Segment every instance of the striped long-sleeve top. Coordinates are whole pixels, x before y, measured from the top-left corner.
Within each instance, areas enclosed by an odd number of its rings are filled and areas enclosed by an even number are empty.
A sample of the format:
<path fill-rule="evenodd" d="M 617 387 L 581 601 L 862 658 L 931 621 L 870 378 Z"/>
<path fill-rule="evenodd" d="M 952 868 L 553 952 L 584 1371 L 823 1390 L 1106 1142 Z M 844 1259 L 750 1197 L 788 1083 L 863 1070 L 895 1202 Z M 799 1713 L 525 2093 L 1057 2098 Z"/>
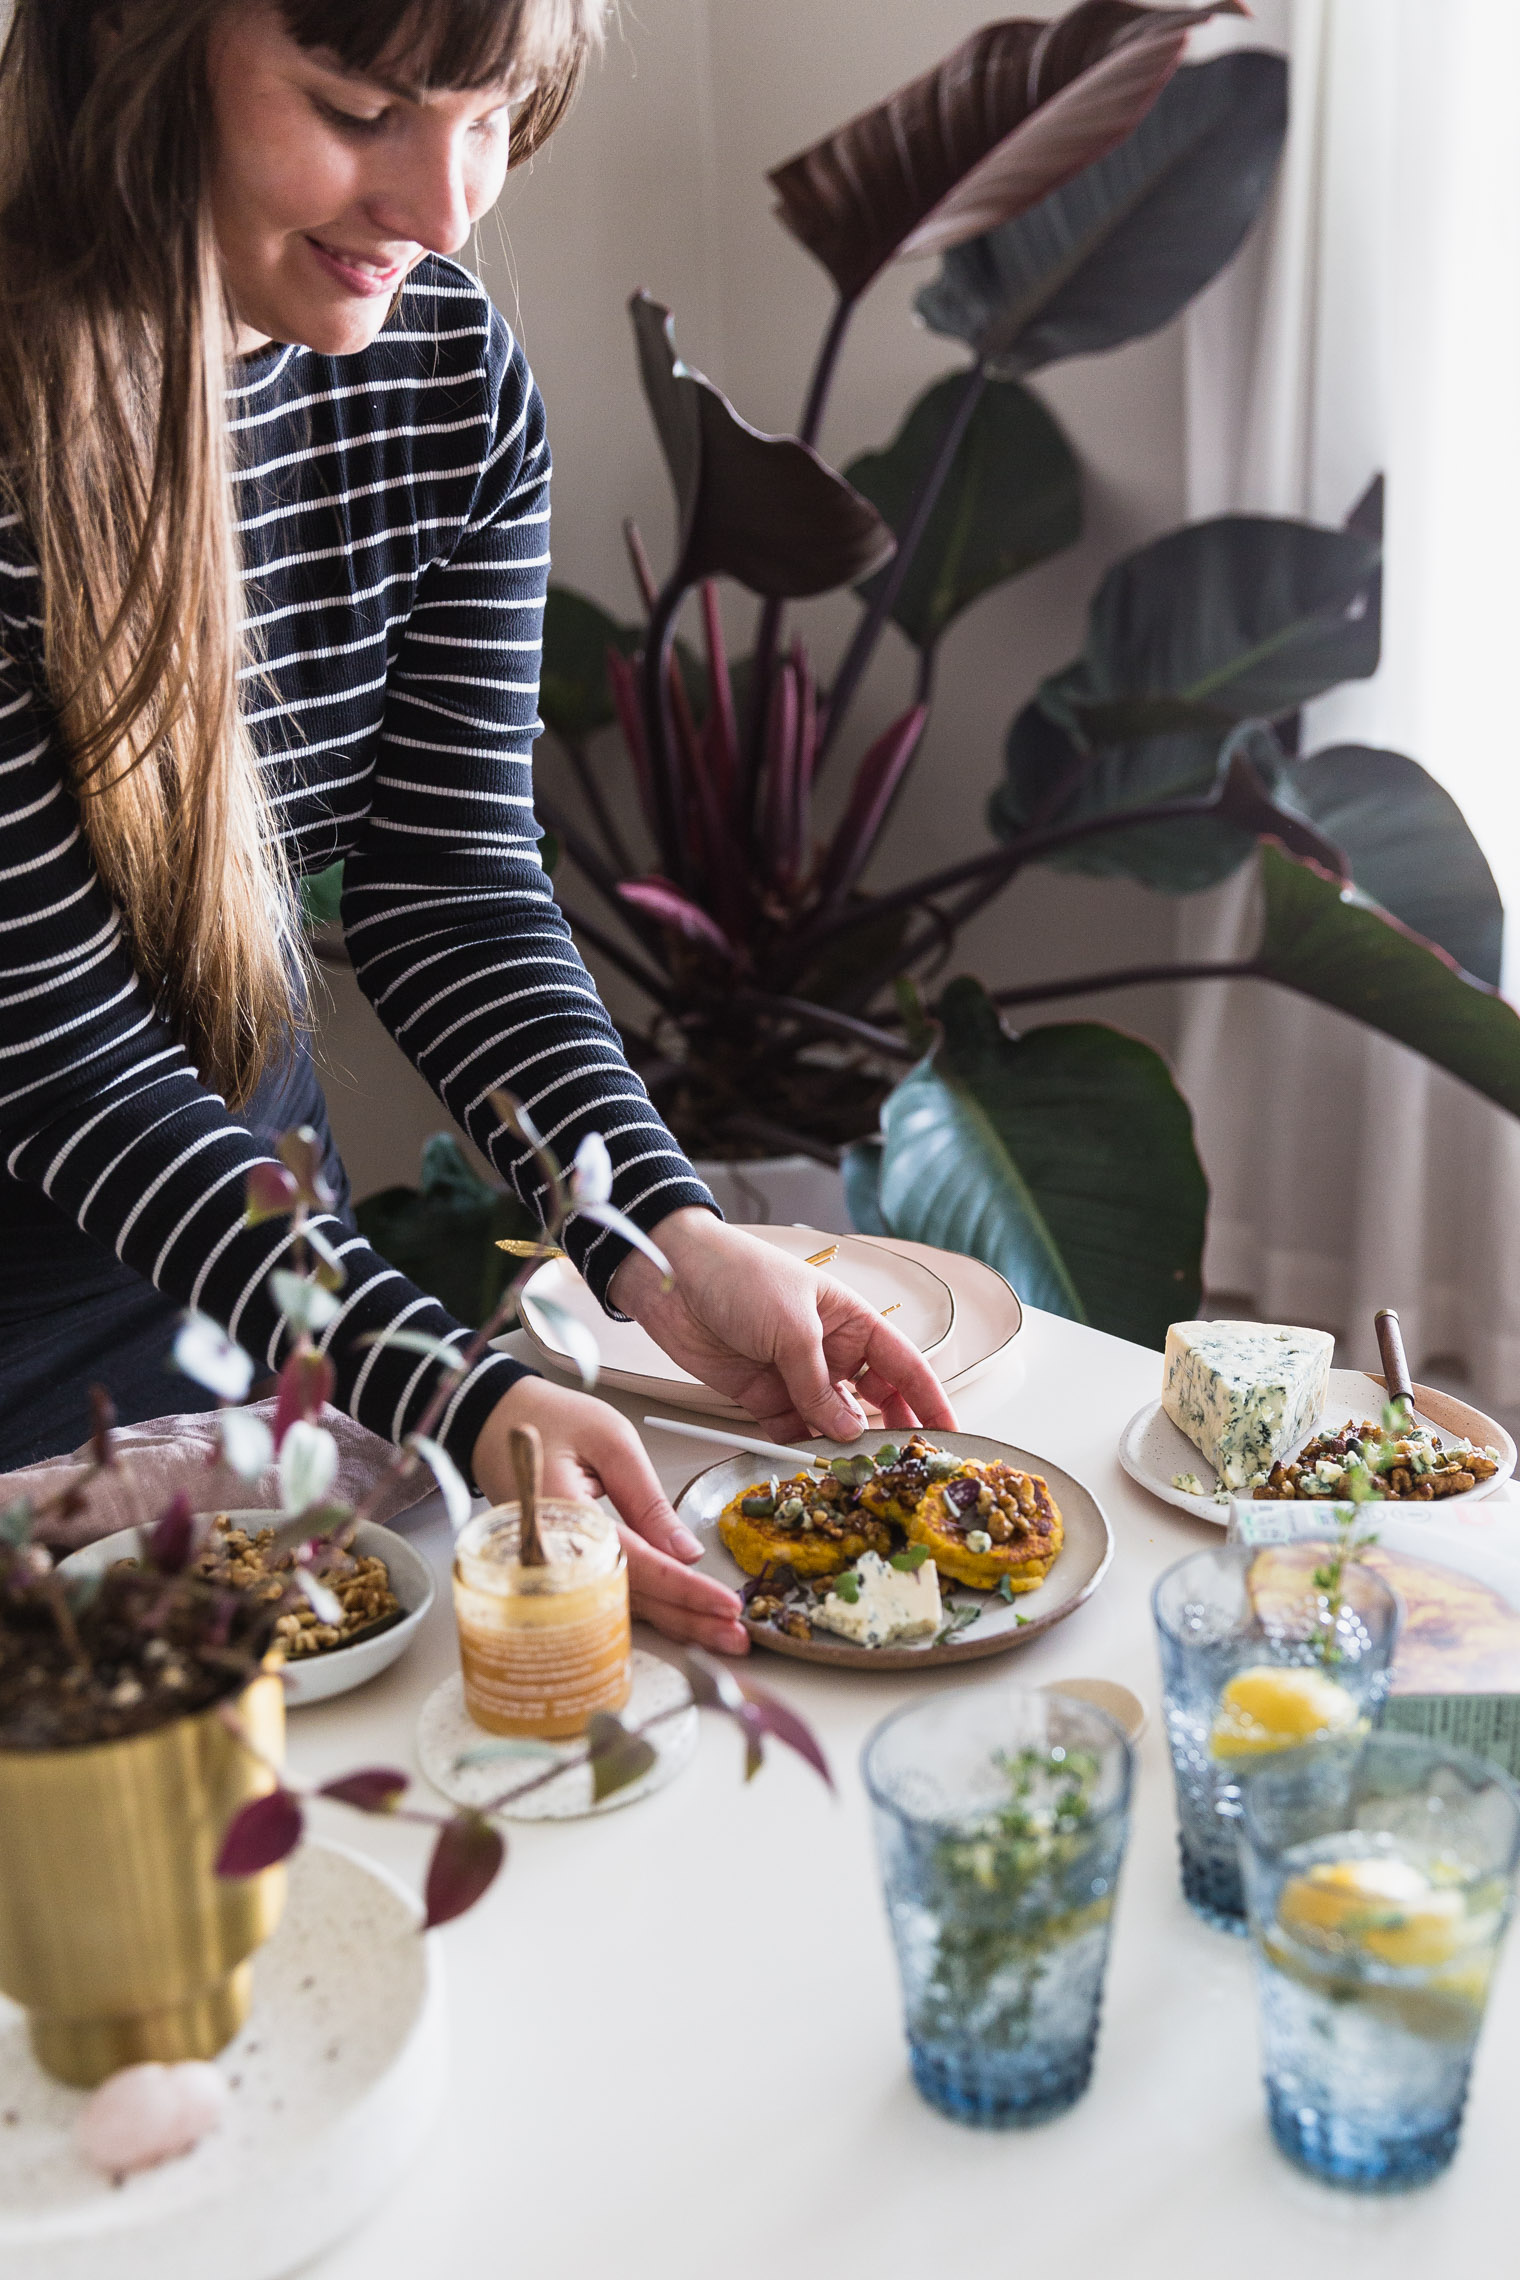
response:
<path fill-rule="evenodd" d="M 563 1162 L 589 1131 L 604 1135 L 615 1166 L 613 1201 L 646 1230 L 679 1205 L 711 1203 L 629 1067 L 539 864 L 531 788 L 542 608 L 549 556 L 549 459 L 541 402 L 518 345 L 474 278 L 452 263 L 425 260 L 372 347 L 343 359 L 280 346 L 242 363 L 231 402 L 250 652 L 244 706 L 296 874 L 346 861 L 342 922 L 359 983 L 392 1035 L 526 1203 L 542 1201 L 532 1159 L 489 1104 L 496 1087 L 515 1091 Z M 41 686 L 37 569 L 14 520 L 0 531 L 0 1123 L 4 1167 L 177 1304 L 208 1312 L 268 1368 L 277 1367 L 291 1335 L 266 1286 L 291 1241 L 288 1223 L 244 1224 L 244 1179 L 264 1153 L 162 1024 L 123 947 L 119 920 L 92 868 Z M 400 1324 L 462 1344 L 465 1331 L 343 1225 L 332 1226 L 348 1275 L 338 1319 L 323 1334 L 344 1406 L 380 1435 L 399 1440 L 413 1427 L 437 1385 L 438 1362 L 364 1337 Z M 493 1354 L 453 1394 L 438 1434 L 460 1464 L 518 1365 Z M 625 1246 L 591 1221 L 575 1221 L 567 1246 L 602 1296 Z"/>

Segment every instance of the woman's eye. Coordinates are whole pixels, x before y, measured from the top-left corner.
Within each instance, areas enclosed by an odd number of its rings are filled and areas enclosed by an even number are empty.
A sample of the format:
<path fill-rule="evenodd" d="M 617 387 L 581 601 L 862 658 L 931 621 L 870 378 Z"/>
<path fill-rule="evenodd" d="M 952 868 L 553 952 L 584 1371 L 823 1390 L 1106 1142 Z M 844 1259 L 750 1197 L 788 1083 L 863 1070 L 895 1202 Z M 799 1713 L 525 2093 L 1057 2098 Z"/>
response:
<path fill-rule="evenodd" d="M 317 107 L 321 115 L 341 131 L 361 137 L 374 134 L 382 128 L 389 114 L 387 109 L 371 115 L 353 114 L 328 103 L 319 101 Z"/>

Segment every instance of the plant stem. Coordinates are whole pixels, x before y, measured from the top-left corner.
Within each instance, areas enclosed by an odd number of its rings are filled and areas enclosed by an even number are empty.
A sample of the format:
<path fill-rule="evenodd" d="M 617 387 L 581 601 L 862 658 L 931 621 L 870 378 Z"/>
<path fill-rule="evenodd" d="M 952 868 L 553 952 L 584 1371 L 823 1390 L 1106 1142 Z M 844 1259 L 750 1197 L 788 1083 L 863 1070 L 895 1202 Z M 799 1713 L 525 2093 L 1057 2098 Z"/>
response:
<path fill-rule="evenodd" d="M 593 1752 L 588 1747 L 578 1755 L 558 1761 L 528 1781 L 517 1786 L 477 1809 L 487 1819 L 571 1771 L 589 1764 Z M 684 1714 L 696 1705 L 689 1694 L 687 1699 L 652 1715 L 637 1726 L 625 1729 L 631 1738 L 643 1738 L 657 1726 Z"/>
<path fill-rule="evenodd" d="M 1037 1003 L 1133 986 L 1212 980 L 1268 978 L 1254 960 L 1165 964 L 1116 970 L 1049 983 L 1020 986 L 990 993 L 995 1004 L 1006 1006 Z"/>
<path fill-rule="evenodd" d="M 779 598 L 765 602 L 758 624 L 750 714 L 745 745 L 744 813 L 749 811 L 761 765 L 772 684 L 780 642 L 784 604 Z M 816 448 L 842 347 L 857 304 L 857 297 L 841 297 L 836 304 L 814 364 L 798 434 L 799 441 Z"/>
<path fill-rule="evenodd" d="M 896 552 L 886 568 L 880 588 L 856 631 L 831 689 L 819 749 L 820 764 L 834 742 L 897 599 L 989 379 L 986 370 L 979 363 L 970 369 L 935 458 L 918 489 Z"/>
<path fill-rule="evenodd" d="M 685 590 L 673 582 L 660 593 L 651 612 L 642 664 L 643 710 L 662 854 L 676 883 L 686 889 L 690 884 L 690 858 L 686 843 L 680 793 L 679 766 L 669 674 L 674 641 L 675 622 Z"/>
<path fill-rule="evenodd" d="M 632 876 L 635 868 L 592 768 L 584 745 L 578 740 L 562 739 L 587 806 L 600 832 L 608 859 L 622 875 Z"/>
<path fill-rule="evenodd" d="M 820 1034 L 862 1044 L 893 1059 L 912 1059 L 917 1057 L 906 1052 L 901 1041 L 886 1030 L 829 1007 L 825 1007 L 804 999 L 752 990 L 735 992 L 734 1005 L 785 1016 L 809 1026 Z"/>

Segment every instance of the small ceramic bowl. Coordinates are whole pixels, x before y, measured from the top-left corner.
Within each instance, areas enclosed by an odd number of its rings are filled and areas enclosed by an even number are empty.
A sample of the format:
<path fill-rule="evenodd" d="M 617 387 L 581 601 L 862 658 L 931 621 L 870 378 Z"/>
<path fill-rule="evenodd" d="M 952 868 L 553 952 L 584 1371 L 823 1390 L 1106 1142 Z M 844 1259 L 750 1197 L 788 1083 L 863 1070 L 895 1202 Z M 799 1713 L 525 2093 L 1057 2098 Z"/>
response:
<path fill-rule="evenodd" d="M 370 1637 L 283 1665 L 286 1706 L 301 1707 L 353 1690 L 395 1663 L 409 1648 L 434 1602 L 435 1587 L 431 1569 L 418 1551 L 401 1535 L 376 1523 L 364 1522 L 356 1530 L 353 1549 L 360 1555 L 382 1558 L 390 1573 L 391 1585 L 403 1611 L 401 1619 Z M 61 1564 L 62 1573 L 98 1573 L 122 1560 L 141 1556 L 142 1531 L 129 1527 L 71 1553 Z M 226 1512 L 223 1516 L 251 1532 L 272 1524 L 278 1515 L 263 1510 Z"/>

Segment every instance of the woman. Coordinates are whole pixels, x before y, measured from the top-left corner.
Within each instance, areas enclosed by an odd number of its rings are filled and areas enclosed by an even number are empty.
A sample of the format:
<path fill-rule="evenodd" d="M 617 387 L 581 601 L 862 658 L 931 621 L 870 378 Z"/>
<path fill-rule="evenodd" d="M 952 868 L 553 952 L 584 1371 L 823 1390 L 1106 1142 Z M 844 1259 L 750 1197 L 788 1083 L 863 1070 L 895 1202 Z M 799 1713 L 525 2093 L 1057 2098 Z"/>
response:
<path fill-rule="evenodd" d="M 538 864 L 529 772 L 548 543 L 548 456 L 540 399 L 506 324 L 452 254 L 563 112 L 599 28 L 600 0 L 18 0 L 0 71 L 0 442 L 9 501 L 0 522 L 0 1243 L 0 1463 L 16 1464 L 76 1443 L 90 1381 L 104 1381 L 129 1419 L 184 1405 L 161 1366 L 179 1309 L 201 1307 L 273 1369 L 288 1333 L 266 1286 L 290 1233 L 242 1219 L 245 1174 L 293 1122 L 328 1129 L 301 1031 L 296 878 L 345 858 L 344 924 L 359 981 L 389 1029 L 520 1196 L 535 1199 L 532 1163 L 489 1104 L 502 1085 L 524 1097 L 562 1159 L 599 1130 L 616 1166 L 613 1199 L 669 1256 L 676 1286 L 596 1225 L 572 1224 L 569 1248 L 603 1303 L 642 1322 L 675 1360 L 740 1400 L 772 1434 L 854 1434 L 864 1421 L 852 1384 L 894 1423 L 953 1423 L 933 1374 L 899 1335 L 841 1288 L 725 1227 L 626 1063 Z M 487 1497 L 509 1495 L 508 1427 L 531 1420 L 544 1435 L 551 1489 L 602 1484 L 623 1517 L 636 1608 L 673 1635 L 743 1652 L 736 1600 L 704 1576 L 633 1431 L 611 1408 L 489 1356 L 452 1397 L 439 1436 Z M 327 1345 L 344 1405 L 379 1434 L 402 1438 L 428 1401 L 438 1365 L 372 1336 L 399 1323 L 459 1342 L 464 1332 L 357 1237 L 336 1163 L 345 1290 Z"/>

